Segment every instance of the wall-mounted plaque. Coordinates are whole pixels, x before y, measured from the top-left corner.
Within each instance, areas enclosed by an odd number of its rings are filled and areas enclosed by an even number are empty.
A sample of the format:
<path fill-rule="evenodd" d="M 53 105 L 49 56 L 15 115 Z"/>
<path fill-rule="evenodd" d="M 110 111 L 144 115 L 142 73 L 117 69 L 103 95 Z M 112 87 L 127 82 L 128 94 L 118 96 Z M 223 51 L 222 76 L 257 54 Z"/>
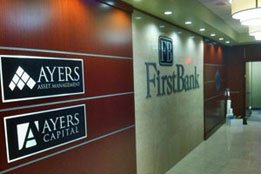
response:
<path fill-rule="evenodd" d="M 172 66 L 173 64 L 173 46 L 172 39 L 168 37 L 164 36 L 160 36 L 159 39 L 158 43 L 159 45 L 159 64 L 162 66 Z"/>
<path fill-rule="evenodd" d="M 78 140 L 87 137 L 85 106 L 84 104 L 79 105 L 56 109 L 42 111 L 12 116 L 5 117 L 4 120 L 5 134 L 7 154 L 7 158 L 9 163 L 15 161 L 61 146 Z"/>
<path fill-rule="evenodd" d="M 80 94 L 84 94 L 84 68 L 82 59 L 57 58 L 43 57 L 21 56 L 12 56 L 2 55 L 0 58 L 1 89 L 2 95 L 2 102 L 10 102 L 26 100 L 64 96 Z"/>

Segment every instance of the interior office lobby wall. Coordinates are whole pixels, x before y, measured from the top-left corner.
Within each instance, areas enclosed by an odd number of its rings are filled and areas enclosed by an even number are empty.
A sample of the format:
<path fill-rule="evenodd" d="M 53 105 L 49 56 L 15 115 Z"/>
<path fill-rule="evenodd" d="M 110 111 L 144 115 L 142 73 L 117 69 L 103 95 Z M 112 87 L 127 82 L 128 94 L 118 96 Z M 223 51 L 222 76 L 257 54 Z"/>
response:
<path fill-rule="evenodd" d="M 203 45 L 202 38 L 191 33 L 135 10 L 133 16 L 133 47 L 134 69 L 135 108 L 136 136 L 137 160 L 137 168 L 138 174 L 157 174 L 166 172 L 201 142 L 203 141 Z M 159 36 L 164 36 L 167 40 L 172 39 L 173 47 L 173 65 L 164 66 L 159 64 Z"/>
<path fill-rule="evenodd" d="M 215 44 L 205 38 L 204 45 L 204 134 L 206 139 L 215 132 L 219 126 L 223 124 L 225 119 L 226 110 L 225 109 L 225 98 L 224 93 L 226 86 L 226 68 L 224 58 L 224 49 L 221 45 Z"/>
<path fill-rule="evenodd" d="M 131 9 L 125 4 L 119 4 L 121 8 L 115 8 L 95 0 L 46 0 L 42 1 L 0 0 L 0 44 L 1 66 L 0 131 L 0 173 L 39 174 L 84 174 L 132 174 L 136 173 L 136 162 L 134 114 L 134 98 L 132 44 Z"/>
<path fill-rule="evenodd" d="M 257 61 L 261 61 L 261 44 L 251 44 L 247 45 L 242 45 L 236 46 L 226 47 L 225 52 L 225 62 L 227 67 L 226 69 L 227 83 L 227 87 L 230 88 L 231 92 L 231 97 L 233 110 L 235 115 L 240 116 L 244 116 L 246 115 L 245 111 L 246 103 L 246 97 L 245 93 L 246 91 L 245 76 L 246 70 L 245 66 L 246 62 Z"/>

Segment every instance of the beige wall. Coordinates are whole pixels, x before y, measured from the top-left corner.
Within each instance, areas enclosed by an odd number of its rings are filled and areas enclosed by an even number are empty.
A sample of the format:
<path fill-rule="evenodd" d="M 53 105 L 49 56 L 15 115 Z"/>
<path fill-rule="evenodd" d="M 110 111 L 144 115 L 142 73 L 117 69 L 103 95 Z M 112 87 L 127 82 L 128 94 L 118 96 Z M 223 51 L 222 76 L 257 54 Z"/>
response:
<path fill-rule="evenodd" d="M 247 98 L 247 102 L 245 102 L 250 104 L 247 106 L 251 106 L 253 108 L 261 108 L 261 95 L 260 91 L 261 85 L 261 81 L 259 80 L 258 80 L 260 76 L 261 72 L 260 66 L 261 68 L 261 62 L 248 62 L 246 65 L 246 71 L 247 79 L 246 90 L 250 92 Z"/>
<path fill-rule="evenodd" d="M 203 141 L 203 43 L 202 38 L 149 16 L 136 11 L 133 14 L 133 40 L 134 62 L 134 77 L 135 99 L 136 131 L 137 157 L 137 166 L 138 174 L 159 174 L 164 173 L 169 169 L 190 151 Z M 152 62 L 157 64 L 157 68 L 162 75 L 170 75 L 177 71 L 176 64 L 180 64 L 184 66 L 186 74 L 194 74 L 194 68 L 197 67 L 197 74 L 199 74 L 199 88 L 186 91 L 178 92 L 163 96 L 156 96 L 157 89 L 150 83 L 152 98 L 146 98 L 147 92 L 147 87 L 146 62 Z M 158 37 L 161 35 L 172 37 L 174 48 L 174 66 L 160 66 L 158 55 Z M 150 76 L 153 77 L 153 69 L 151 69 Z M 159 27 L 162 25 L 166 26 L 163 28 Z"/>

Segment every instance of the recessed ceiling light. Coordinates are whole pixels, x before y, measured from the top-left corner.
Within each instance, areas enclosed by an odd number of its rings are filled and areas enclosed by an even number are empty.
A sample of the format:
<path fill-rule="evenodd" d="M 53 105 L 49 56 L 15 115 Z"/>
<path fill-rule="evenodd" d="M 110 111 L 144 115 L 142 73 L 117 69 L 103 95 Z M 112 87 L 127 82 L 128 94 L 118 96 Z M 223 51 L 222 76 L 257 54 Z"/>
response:
<path fill-rule="evenodd" d="M 221 37 L 221 38 L 218 39 L 221 41 L 223 41 L 225 39 Z"/>
<path fill-rule="evenodd" d="M 217 34 L 213 33 L 209 35 L 212 37 L 217 36 L 215 35 Z"/>
<path fill-rule="evenodd" d="M 172 13 L 172 11 L 165 11 L 164 14 L 167 15 L 171 15 Z"/>
<path fill-rule="evenodd" d="M 226 44 L 230 44 L 230 41 L 226 41 Z"/>
<path fill-rule="evenodd" d="M 199 32 L 200 30 L 202 32 L 206 30 L 205 28 L 200 28 Z"/>
<path fill-rule="evenodd" d="M 165 25 L 161 25 L 158 27 L 162 28 L 165 28 Z"/>
<path fill-rule="evenodd" d="M 185 24 L 188 25 L 192 24 L 192 22 L 190 21 L 186 21 Z"/>
<path fill-rule="evenodd" d="M 137 20 L 141 20 L 143 18 L 139 16 L 138 16 L 134 18 Z"/>

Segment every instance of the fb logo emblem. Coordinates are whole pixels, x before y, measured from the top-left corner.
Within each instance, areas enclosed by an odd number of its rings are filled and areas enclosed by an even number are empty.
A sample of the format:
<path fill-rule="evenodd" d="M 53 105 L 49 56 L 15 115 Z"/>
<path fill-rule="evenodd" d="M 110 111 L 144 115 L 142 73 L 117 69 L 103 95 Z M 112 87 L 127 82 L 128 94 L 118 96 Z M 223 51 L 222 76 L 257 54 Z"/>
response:
<path fill-rule="evenodd" d="M 172 66 L 173 64 L 173 46 L 172 39 L 164 36 L 160 36 L 159 39 L 159 64 L 162 66 Z"/>

